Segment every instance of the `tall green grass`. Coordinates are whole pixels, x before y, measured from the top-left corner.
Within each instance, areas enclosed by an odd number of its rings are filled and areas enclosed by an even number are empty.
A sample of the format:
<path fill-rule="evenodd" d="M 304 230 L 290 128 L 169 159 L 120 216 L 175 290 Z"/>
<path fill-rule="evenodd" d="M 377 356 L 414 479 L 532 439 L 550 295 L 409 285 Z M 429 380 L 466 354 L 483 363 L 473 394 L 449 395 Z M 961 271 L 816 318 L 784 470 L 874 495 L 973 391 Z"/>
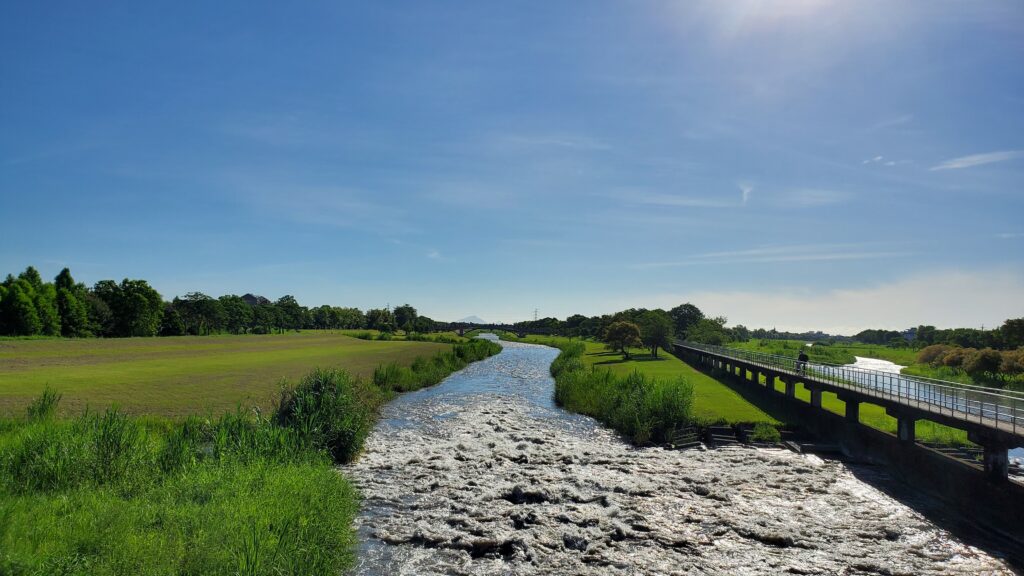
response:
<path fill-rule="evenodd" d="M 637 371 L 620 377 L 605 369 L 587 368 L 581 358 L 586 348 L 582 342 L 557 342 L 562 352 L 551 365 L 551 372 L 555 379 L 555 402 L 566 409 L 593 417 L 618 431 L 638 445 L 674 443 L 679 431 L 693 423 L 693 387 L 683 379 L 657 379 Z"/>
<path fill-rule="evenodd" d="M 132 417 L 114 408 L 66 419 L 54 418 L 61 395 L 49 390 L 33 403 L 23 418 L 0 419 L 0 576 L 51 574 L 81 575 L 158 574 L 267 575 L 340 573 L 353 561 L 355 536 L 350 525 L 358 509 L 358 493 L 333 466 L 353 459 L 361 449 L 383 403 L 399 391 L 435 384 L 450 372 L 500 351 L 500 345 L 476 340 L 414 363 L 413 368 L 380 368 L 382 379 L 365 380 L 339 370 L 314 370 L 293 387 L 284 388 L 277 408 L 269 415 L 239 409 L 212 420 L 193 417 L 177 421 L 147 417 Z"/>

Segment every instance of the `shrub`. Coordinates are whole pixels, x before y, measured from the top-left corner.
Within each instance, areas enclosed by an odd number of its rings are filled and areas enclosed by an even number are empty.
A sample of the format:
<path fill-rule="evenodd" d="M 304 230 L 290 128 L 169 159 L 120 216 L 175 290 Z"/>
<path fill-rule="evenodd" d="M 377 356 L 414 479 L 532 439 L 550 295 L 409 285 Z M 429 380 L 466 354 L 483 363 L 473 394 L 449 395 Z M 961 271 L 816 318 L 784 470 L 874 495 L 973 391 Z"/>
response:
<path fill-rule="evenodd" d="M 751 441 L 756 442 L 777 443 L 781 441 L 781 435 L 778 429 L 770 424 L 763 422 L 755 424 L 755 425 L 750 436 Z"/>
<path fill-rule="evenodd" d="M 617 430 L 637 445 L 674 442 L 678 430 L 692 423 L 693 388 L 684 379 L 660 380 L 635 371 L 624 377 L 618 377 L 608 370 L 586 369 L 582 359 L 585 346 L 578 342 L 558 343 L 562 352 L 549 368 L 555 379 L 555 403 L 572 411 L 591 416 Z"/>
<path fill-rule="evenodd" d="M 379 390 L 341 370 L 325 370 L 317 369 L 303 378 L 297 387 L 284 389 L 273 420 L 276 424 L 294 430 L 303 441 L 316 448 L 326 450 L 336 462 L 350 462 L 361 448 L 374 423 L 376 412 L 383 399 Z"/>
<path fill-rule="evenodd" d="M 930 364 L 934 366 L 941 365 L 943 358 L 952 348 L 950 346 L 942 344 L 934 344 L 924 348 L 918 353 L 917 360 L 918 363 L 926 364 Z"/>
<path fill-rule="evenodd" d="M 1002 360 L 1002 355 L 996 350 L 989 348 L 974 351 L 964 359 L 963 366 L 964 370 L 972 376 L 976 376 L 986 374 L 998 374 Z"/>
<path fill-rule="evenodd" d="M 960 368 L 968 355 L 974 352 L 974 349 L 967 349 L 956 347 L 952 348 L 943 355 L 941 361 L 943 366 L 954 368 Z"/>

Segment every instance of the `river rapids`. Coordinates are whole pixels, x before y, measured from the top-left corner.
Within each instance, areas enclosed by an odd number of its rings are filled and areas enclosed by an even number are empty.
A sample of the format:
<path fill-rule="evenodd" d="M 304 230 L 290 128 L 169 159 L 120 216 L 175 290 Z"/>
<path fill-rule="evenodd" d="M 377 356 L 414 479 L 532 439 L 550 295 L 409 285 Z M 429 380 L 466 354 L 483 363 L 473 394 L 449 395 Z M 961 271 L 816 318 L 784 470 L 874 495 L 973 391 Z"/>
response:
<path fill-rule="evenodd" d="M 1014 574 L 1006 562 L 962 541 L 865 480 L 885 472 L 780 450 L 739 447 L 712 450 L 635 449 L 590 419 L 555 408 L 548 368 L 558 350 L 526 344 L 504 343 L 503 353 L 458 372 L 436 387 L 404 395 L 388 406 L 359 461 L 343 468 L 364 494 L 363 509 L 357 523 L 360 539 L 358 575 L 655 574 L 751 575 L 756 574 Z"/>

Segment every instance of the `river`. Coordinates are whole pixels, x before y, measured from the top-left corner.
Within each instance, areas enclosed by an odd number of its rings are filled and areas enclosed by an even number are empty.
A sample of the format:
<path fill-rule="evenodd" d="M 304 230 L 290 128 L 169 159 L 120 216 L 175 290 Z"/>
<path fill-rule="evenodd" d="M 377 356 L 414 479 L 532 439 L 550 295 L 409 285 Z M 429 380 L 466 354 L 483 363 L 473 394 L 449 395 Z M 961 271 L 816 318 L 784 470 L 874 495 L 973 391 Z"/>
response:
<path fill-rule="evenodd" d="M 454 374 L 436 387 L 406 394 L 387 405 L 358 462 L 343 468 L 362 490 L 365 502 L 357 522 L 360 544 L 356 575 L 401 574 L 711 574 L 715 575 L 792 574 L 1013 574 L 1006 562 L 957 538 L 892 496 L 884 471 L 779 450 L 742 447 L 702 450 L 635 449 L 590 419 L 554 407 L 548 367 L 558 350 L 520 343 L 503 343 L 503 352 Z"/>

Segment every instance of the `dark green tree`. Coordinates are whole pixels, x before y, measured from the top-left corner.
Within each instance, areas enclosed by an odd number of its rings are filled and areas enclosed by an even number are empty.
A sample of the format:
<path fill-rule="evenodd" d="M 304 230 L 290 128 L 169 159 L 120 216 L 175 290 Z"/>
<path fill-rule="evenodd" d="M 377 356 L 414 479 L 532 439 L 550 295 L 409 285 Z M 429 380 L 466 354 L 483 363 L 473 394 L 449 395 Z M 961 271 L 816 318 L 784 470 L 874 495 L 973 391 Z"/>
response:
<path fill-rule="evenodd" d="M 306 309 L 300 305 L 294 297 L 290 295 L 284 295 L 275 302 L 275 305 L 278 310 L 282 329 L 299 330 L 305 325 L 306 315 Z"/>
<path fill-rule="evenodd" d="M 241 334 L 245 332 L 251 324 L 253 319 L 254 313 L 253 307 L 248 304 L 242 297 L 235 295 L 226 295 L 219 298 L 223 314 L 223 325 L 226 330 L 234 334 Z"/>
<path fill-rule="evenodd" d="M 395 318 L 392 312 L 386 309 L 371 309 L 366 312 L 366 324 L 368 328 L 385 332 L 393 332 L 396 328 Z"/>
<path fill-rule="evenodd" d="M 43 326 L 32 298 L 32 285 L 26 280 L 20 278 L 6 286 L 6 293 L 0 305 L 0 318 L 5 329 L 6 334 L 10 335 L 25 336 L 36 335 L 41 333 Z"/>
<path fill-rule="evenodd" d="M 638 324 L 643 345 L 649 349 L 653 357 L 658 358 L 658 348 L 671 349 L 673 334 L 673 323 L 671 317 L 664 310 L 653 310 L 641 314 L 638 320 Z"/>
<path fill-rule="evenodd" d="M 670 310 L 669 313 L 673 321 L 674 333 L 678 338 L 689 338 L 688 333 L 691 327 L 695 326 L 700 320 L 704 319 L 704 314 L 699 308 L 690 303 L 685 303 Z"/>
<path fill-rule="evenodd" d="M 57 297 L 57 306 L 61 323 L 60 335 L 67 337 L 84 337 L 92 335 L 89 326 L 88 308 L 84 302 L 80 299 L 73 289 L 58 288 Z"/>
<path fill-rule="evenodd" d="M 414 329 L 414 324 L 417 317 L 417 310 L 409 304 L 404 304 L 397 307 L 393 311 L 396 326 L 404 331 L 408 332 Z"/>
<path fill-rule="evenodd" d="M 163 315 L 161 321 L 159 332 L 159 336 L 180 336 L 186 334 L 186 330 L 185 325 L 180 315 L 172 303 L 165 304 Z"/>

